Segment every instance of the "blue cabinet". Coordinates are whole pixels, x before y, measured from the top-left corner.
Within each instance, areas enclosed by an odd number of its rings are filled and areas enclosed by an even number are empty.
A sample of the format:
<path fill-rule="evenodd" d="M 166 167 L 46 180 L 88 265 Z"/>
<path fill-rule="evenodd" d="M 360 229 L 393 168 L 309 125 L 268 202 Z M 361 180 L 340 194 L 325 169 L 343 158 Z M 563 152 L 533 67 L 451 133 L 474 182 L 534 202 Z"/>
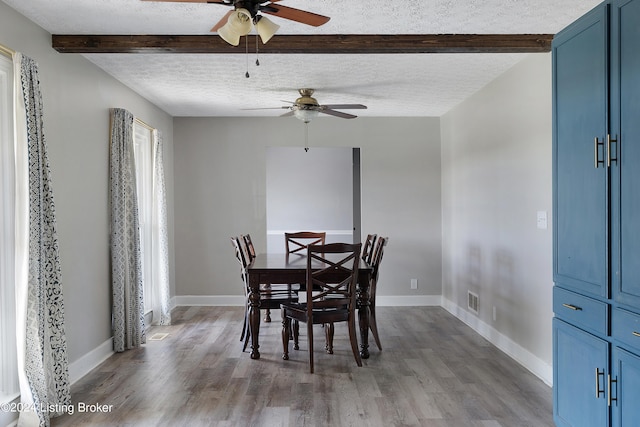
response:
<path fill-rule="evenodd" d="M 616 346 L 613 351 L 613 364 L 612 375 L 614 388 L 612 388 L 610 397 L 613 410 L 613 425 L 618 426 L 637 426 L 640 422 L 640 356 L 629 352 Z"/>
<path fill-rule="evenodd" d="M 606 4 L 595 9 L 555 37 L 553 43 L 554 74 L 553 78 L 554 136 L 557 143 L 553 146 L 554 162 L 554 281 L 570 288 L 589 294 L 607 297 L 608 219 L 607 190 L 608 170 L 603 162 L 605 154 L 601 143 L 607 134 L 608 122 L 608 8 Z"/>
<path fill-rule="evenodd" d="M 556 35 L 553 42 L 553 117 L 554 283 L 554 419 L 558 427 L 634 427 L 640 424 L 640 348 L 640 0 L 611 0 L 603 3 Z"/>
<path fill-rule="evenodd" d="M 608 342 L 571 325 L 555 317 L 553 321 L 554 357 L 554 419 L 558 427 L 599 427 L 608 425 L 609 412 L 605 392 L 609 363 L 608 359 L 609 349 Z"/>
<path fill-rule="evenodd" d="M 612 81 L 612 90 L 615 95 L 612 99 L 612 138 L 617 141 L 612 145 L 620 159 L 614 163 L 618 173 L 612 180 L 612 241 L 613 261 L 612 284 L 614 300 L 618 303 L 632 307 L 640 308 L 640 2 L 627 0 L 614 2 L 612 10 L 612 23 L 616 36 L 611 41 Z"/>

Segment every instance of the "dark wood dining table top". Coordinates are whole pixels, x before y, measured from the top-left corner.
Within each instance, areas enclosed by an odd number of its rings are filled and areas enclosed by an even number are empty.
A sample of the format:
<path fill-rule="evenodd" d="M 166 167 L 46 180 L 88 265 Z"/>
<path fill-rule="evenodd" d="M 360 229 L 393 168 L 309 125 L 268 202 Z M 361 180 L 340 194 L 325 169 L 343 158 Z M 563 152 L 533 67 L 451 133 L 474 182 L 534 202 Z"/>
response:
<path fill-rule="evenodd" d="M 295 272 L 303 271 L 306 275 L 307 261 L 307 256 L 304 254 L 267 253 L 259 253 L 250 264 L 247 268 L 248 273 L 269 273 L 280 270 Z M 372 267 L 367 263 L 361 259 L 359 263 L 359 272 L 372 273 Z M 320 264 L 312 261 L 312 265 L 320 266 Z M 329 255 L 327 259 L 331 259 Z"/>

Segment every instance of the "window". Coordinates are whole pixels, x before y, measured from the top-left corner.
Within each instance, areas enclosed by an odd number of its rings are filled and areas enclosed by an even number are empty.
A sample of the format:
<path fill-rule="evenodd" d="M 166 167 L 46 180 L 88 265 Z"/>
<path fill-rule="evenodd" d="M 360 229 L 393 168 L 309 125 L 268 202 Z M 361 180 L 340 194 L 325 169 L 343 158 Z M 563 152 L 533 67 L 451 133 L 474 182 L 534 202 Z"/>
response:
<path fill-rule="evenodd" d="M 15 307 L 15 222 L 14 216 L 15 204 L 15 181 L 13 111 L 13 61 L 0 52 L 0 402 L 6 402 L 16 397 L 19 393 L 17 366 Z"/>
<path fill-rule="evenodd" d="M 141 249 L 144 305 L 145 314 L 152 311 L 153 283 L 153 252 L 152 248 L 153 236 L 153 159 L 154 134 L 153 129 L 136 119 L 134 125 L 134 151 L 136 182 L 137 191 Z"/>

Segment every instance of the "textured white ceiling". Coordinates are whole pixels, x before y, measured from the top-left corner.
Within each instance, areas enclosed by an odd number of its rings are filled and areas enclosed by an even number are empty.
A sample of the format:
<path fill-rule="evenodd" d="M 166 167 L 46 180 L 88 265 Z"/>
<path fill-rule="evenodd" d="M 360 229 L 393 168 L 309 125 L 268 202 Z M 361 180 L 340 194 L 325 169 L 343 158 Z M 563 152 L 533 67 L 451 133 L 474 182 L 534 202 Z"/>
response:
<path fill-rule="evenodd" d="M 248 108 L 279 107 L 297 98 L 297 87 L 316 88 L 315 96 L 321 104 L 358 103 L 368 105 L 368 109 L 355 112 L 360 116 L 440 116 L 521 60 L 526 54 L 316 55 L 261 55 L 259 68 L 255 66 L 255 52 L 248 55 L 130 54 L 87 54 L 88 59 L 173 116 L 231 116 L 280 115 L 282 110 L 244 110 Z M 282 0 L 283 5 L 306 10 L 332 17 L 326 25 L 316 28 L 270 16 L 281 27 L 277 34 L 428 34 L 555 33 L 598 4 L 600 0 L 418 0 Z M 209 30 L 229 9 L 225 6 L 210 4 L 146 2 L 135 0 L 1 0 L 53 34 L 209 34 Z M 252 77 L 245 78 L 247 69 Z"/>

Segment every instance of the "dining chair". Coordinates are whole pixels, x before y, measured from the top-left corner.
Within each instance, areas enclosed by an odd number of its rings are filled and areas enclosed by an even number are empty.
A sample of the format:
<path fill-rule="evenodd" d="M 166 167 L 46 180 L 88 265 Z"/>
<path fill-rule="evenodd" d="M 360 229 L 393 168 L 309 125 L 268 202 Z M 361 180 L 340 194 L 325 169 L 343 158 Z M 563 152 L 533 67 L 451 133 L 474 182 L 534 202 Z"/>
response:
<path fill-rule="evenodd" d="M 287 255 L 295 253 L 303 252 L 309 244 L 325 244 L 326 234 L 325 232 L 316 232 L 303 231 L 299 232 L 285 233 L 285 246 Z M 300 284 L 295 283 L 291 284 L 271 284 L 270 287 L 278 292 L 295 292 L 299 291 L 301 287 Z M 265 322 L 271 322 L 270 310 L 268 308 L 265 312 Z"/>
<path fill-rule="evenodd" d="M 291 330 L 293 333 L 294 349 L 299 349 L 299 322 L 307 323 L 307 332 L 309 355 L 310 372 L 314 373 L 313 325 L 320 324 L 325 326 L 325 348 L 328 353 L 333 353 L 334 322 L 347 322 L 352 351 L 358 366 L 363 366 L 358 348 L 355 317 L 356 311 L 356 288 L 360 258 L 361 244 L 332 243 L 324 245 L 308 245 L 307 250 L 306 287 L 306 298 L 304 302 L 285 303 L 281 304 L 281 308 L 283 323 L 282 333 L 283 351 L 283 360 L 289 360 L 289 343 Z"/>
<path fill-rule="evenodd" d="M 378 332 L 376 318 L 376 291 L 380 266 L 384 252 L 384 249 L 388 242 L 388 237 L 379 237 L 371 260 L 372 271 L 369 288 L 369 326 L 373 335 L 374 339 L 379 350 L 382 350 L 382 348 Z"/>
<path fill-rule="evenodd" d="M 261 293 L 272 298 L 284 295 L 290 297 L 295 296 L 300 289 L 300 285 L 290 284 L 261 284 Z M 244 246 L 246 255 L 249 264 L 256 256 L 256 251 L 251 238 L 250 234 L 240 235 L 241 242 Z M 267 324 L 272 321 L 271 316 L 271 309 L 266 307 L 265 312 L 264 320 Z"/>
<path fill-rule="evenodd" d="M 302 231 L 300 232 L 295 232 L 289 233 L 285 232 L 285 241 L 286 253 L 290 254 L 302 252 L 304 254 L 308 245 L 314 245 L 318 244 L 323 245 L 325 244 L 326 236 L 326 232 L 316 232 Z"/>
<path fill-rule="evenodd" d="M 377 238 L 377 234 L 368 234 L 362 249 L 362 260 L 370 264 L 375 244 Z"/>
<path fill-rule="evenodd" d="M 249 256 L 246 252 L 243 243 L 243 239 L 238 237 L 232 237 L 231 241 L 235 251 L 236 258 L 241 267 L 241 278 L 245 294 L 245 311 L 243 328 L 241 334 L 240 341 L 244 341 L 243 348 L 243 352 L 247 348 L 250 337 L 249 318 L 249 299 L 250 289 L 248 279 L 247 268 L 250 263 Z M 263 289 L 261 285 L 260 294 L 260 309 L 270 310 L 273 309 L 279 309 L 282 303 L 291 303 L 298 301 L 298 296 L 296 292 L 281 292 L 273 291 L 269 288 Z"/>

